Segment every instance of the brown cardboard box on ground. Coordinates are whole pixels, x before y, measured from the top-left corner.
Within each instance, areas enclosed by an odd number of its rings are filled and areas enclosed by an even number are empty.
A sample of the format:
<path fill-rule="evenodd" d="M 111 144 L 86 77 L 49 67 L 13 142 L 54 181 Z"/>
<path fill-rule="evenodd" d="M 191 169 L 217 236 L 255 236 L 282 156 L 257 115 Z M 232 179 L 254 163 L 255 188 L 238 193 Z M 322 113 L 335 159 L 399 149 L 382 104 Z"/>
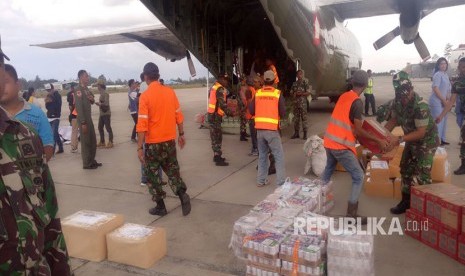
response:
<path fill-rule="evenodd" d="M 374 182 L 372 178 L 370 177 L 365 180 L 364 189 L 365 193 L 369 196 L 381 197 L 385 197 L 392 198 L 394 193 L 393 189 L 393 185 L 392 181 L 388 179 L 384 181 L 382 181 Z"/>
<path fill-rule="evenodd" d="M 451 172 L 450 168 L 450 164 L 448 161 L 447 151 L 443 148 L 439 147 L 436 151 L 436 152 L 433 159 L 433 165 L 431 171 L 431 176 L 433 181 L 436 182 L 443 182 L 450 183 L 450 180 L 448 180 L 450 176 Z"/>
<path fill-rule="evenodd" d="M 167 251 L 166 232 L 164 228 L 157 228 L 134 224 L 127 223 L 106 235 L 108 252 L 108 260 L 111 261 L 147 269 L 154 265 L 155 263 L 166 255 Z"/>
<path fill-rule="evenodd" d="M 401 180 L 400 178 L 396 178 L 395 180 L 394 178 L 393 185 L 394 193 L 393 197 L 396 199 L 401 199 L 402 197 L 402 189 Z"/>
<path fill-rule="evenodd" d="M 380 182 L 384 182 L 389 180 L 390 173 L 389 170 L 389 166 L 387 162 L 388 161 L 378 160 L 374 160 L 370 161 L 370 176 L 372 180 L 373 183 Z"/>
<path fill-rule="evenodd" d="M 398 166 L 393 165 L 389 164 L 389 178 L 400 178 L 401 176 L 400 171 L 400 167 Z"/>
<path fill-rule="evenodd" d="M 124 222 L 124 218 L 123 215 L 98 212 L 94 211 L 82 210 L 61 220 L 62 227 L 69 255 L 74 257 L 97 262 L 104 260 L 107 256 L 106 234 L 121 226 Z"/>

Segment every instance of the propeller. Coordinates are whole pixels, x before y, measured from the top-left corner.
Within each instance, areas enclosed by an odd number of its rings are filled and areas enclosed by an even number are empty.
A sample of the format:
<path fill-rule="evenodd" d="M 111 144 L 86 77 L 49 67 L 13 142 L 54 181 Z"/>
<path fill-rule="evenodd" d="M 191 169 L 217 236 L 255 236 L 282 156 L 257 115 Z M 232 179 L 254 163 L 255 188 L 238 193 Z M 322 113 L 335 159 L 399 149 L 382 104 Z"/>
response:
<path fill-rule="evenodd" d="M 186 50 L 186 55 L 188 66 L 191 76 L 191 77 L 195 77 L 196 75 L 196 70 L 190 54 L 189 51 Z"/>
<path fill-rule="evenodd" d="M 423 61 L 430 59 L 430 54 L 425 43 L 421 37 L 418 32 L 419 21 L 411 27 L 406 27 L 410 25 L 402 25 L 402 15 L 406 16 L 408 13 L 406 14 L 401 14 L 401 18 L 400 23 L 403 27 L 401 32 L 401 26 L 398 26 L 374 42 L 373 45 L 376 50 L 378 50 L 385 46 L 389 43 L 395 38 L 400 35 L 404 38 L 404 36 L 408 38 L 404 39 L 404 43 L 409 44 L 413 42 L 415 46 Z M 435 10 L 428 10 L 423 12 L 422 10 L 420 20 L 434 11 Z M 408 39 L 411 36 L 413 39 Z M 415 33 L 417 35 L 413 38 Z"/>
<path fill-rule="evenodd" d="M 431 58 L 431 56 L 427 47 L 420 35 L 418 34 L 414 41 L 414 44 L 423 61 L 425 61 Z"/>
<path fill-rule="evenodd" d="M 385 46 L 389 43 L 396 37 L 400 35 L 400 27 L 398 26 L 383 36 L 373 43 L 373 45 L 376 50 L 378 50 Z"/>

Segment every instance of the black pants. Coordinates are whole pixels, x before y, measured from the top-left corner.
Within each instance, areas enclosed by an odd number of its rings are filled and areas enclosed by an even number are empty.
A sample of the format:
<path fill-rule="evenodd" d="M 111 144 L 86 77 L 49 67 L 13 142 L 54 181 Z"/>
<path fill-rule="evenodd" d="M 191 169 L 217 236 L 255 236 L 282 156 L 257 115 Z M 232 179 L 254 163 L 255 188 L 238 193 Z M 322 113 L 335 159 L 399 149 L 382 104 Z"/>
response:
<path fill-rule="evenodd" d="M 132 116 L 134 122 L 134 126 L 132 132 L 131 139 L 136 139 L 136 127 L 138 120 L 138 113 L 134 113 L 130 115 Z"/>
<path fill-rule="evenodd" d="M 109 137 L 109 142 L 113 143 L 113 134 L 111 126 L 111 115 L 104 115 L 99 117 L 98 128 L 100 136 L 100 141 L 101 143 L 105 143 L 104 130 L 104 126 L 108 133 Z"/>
<path fill-rule="evenodd" d="M 375 98 L 373 94 L 364 94 L 365 98 L 365 115 L 368 115 L 369 107 L 369 105 L 371 105 L 372 111 L 372 115 L 376 115 Z"/>

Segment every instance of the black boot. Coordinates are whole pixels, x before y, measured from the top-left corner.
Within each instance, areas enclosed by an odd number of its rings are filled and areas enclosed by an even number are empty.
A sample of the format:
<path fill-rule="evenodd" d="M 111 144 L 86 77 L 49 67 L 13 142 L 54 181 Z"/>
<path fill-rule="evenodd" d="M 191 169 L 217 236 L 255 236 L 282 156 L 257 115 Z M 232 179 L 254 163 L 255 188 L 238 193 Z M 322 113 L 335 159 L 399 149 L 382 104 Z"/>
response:
<path fill-rule="evenodd" d="M 356 219 L 357 223 L 358 218 L 360 220 L 362 225 L 366 225 L 367 223 L 367 217 L 361 216 L 360 216 L 357 214 L 358 210 L 358 202 L 354 203 L 352 203 L 348 202 L 348 205 L 346 217 L 352 218 Z"/>
<path fill-rule="evenodd" d="M 213 162 L 216 162 L 217 158 L 216 155 L 214 155 L 213 160 Z M 219 156 L 219 160 L 220 159 L 224 161 L 227 160 L 223 157 Z"/>
<path fill-rule="evenodd" d="M 404 193 L 402 193 L 402 200 L 394 207 L 390 209 L 390 211 L 392 214 L 396 214 L 396 215 L 405 213 L 408 208 L 409 210 L 410 206 L 410 194 Z"/>
<path fill-rule="evenodd" d="M 295 132 L 291 138 L 289 139 L 295 139 L 299 138 L 299 131 L 295 131 Z"/>
<path fill-rule="evenodd" d="M 179 196 L 181 203 L 182 210 L 183 216 L 187 216 L 190 213 L 191 209 L 190 199 L 189 195 L 185 192 L 180 192 Z"/>
<path fill-rule="evenodd" d="M 306 140 L 307 140 L 307 132 L 305 129 L 303 132 L 303 138 L 301 139 Z"/>
<path fill-rule="evenodd" d="M 214 157 L 214 161 L 216 166 L 228 166 L 229 164 L 229 163 L 225 161 L 225 159 L 218 155 L 215 155 Z"/>
<path fill-rule="evenodd" d="M 455 175 L 461 175 L 465 174 L 465 159 L 461 159 L 461 166 L 456 170 L 454 172 Z"/>
<path fill-rule="evenodd" d="M 165 204 L 163 199 L 156 201 L 157 204 L 156 207 L 150 209 L 149 212 L 151 215 L 164 216 L 168 213 L 167 212 Z"/>
<path fill-rule="evenodd" d="M 246 133 L 241 133 L 240 136 L 240 141 L 248 141 L 248 139 L 246 137 Z"/>

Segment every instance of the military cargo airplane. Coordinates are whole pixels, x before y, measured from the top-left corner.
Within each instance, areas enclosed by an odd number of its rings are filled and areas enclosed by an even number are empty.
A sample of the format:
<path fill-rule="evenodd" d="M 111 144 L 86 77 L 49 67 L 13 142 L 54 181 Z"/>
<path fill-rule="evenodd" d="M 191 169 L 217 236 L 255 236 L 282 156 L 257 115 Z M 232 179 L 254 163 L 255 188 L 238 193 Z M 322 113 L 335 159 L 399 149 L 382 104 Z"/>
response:
<path fill-rule="evenodd" d="M 293 65 L 304 70 L 306 75 L 318 97 L 327 96 L 334 100 L 343 92 L 352 71 L 361 68 L 362 60 L 360 46 L 356 38 L 342 23 L 347 19 L 392 14 L 400 14 L 399 25 L 374 43 L 375 49 L 380 49 L 399 35 L 406 44 L 414 43 L 423 60 L 428 60 L 430 56 L 426 46 L 419 34 L 419 24 L 422 19 L 436 9 L 465 4 L 465 0 L 231 0 L 227 1 L 215 0 L 140 0 L 166 27 L 150 27 L 67 41 L 35 45 L 50 48 L 62 48 L 138 41 L 151 50 L 172 61 L 178 60 L 187 56 L 192 75 L 196 73 L 190 58 L 190 52 L 215 76 L 223 72 L 239 75 L 250 73 L 250 69 L 254 64 L 254 71 L 262 72 L 266 69 L 263 63 L 265 58 L 274 58 L 280 77 L 285 84 L 293 81 Z"/>

